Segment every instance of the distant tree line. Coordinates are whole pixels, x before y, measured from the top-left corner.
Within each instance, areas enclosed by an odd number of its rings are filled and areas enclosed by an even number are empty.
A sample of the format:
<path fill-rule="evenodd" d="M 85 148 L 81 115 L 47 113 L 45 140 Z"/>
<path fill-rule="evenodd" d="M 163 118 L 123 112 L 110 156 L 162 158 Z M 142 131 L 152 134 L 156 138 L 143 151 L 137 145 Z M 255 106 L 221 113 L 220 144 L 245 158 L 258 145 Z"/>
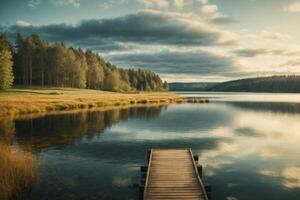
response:
<path fill-rule="evenodd" d="M 171 91 L 198 91 L 221 92 L 259 92 L 282 93 L 300 93 L 300 75 L 276 75 L 278 76 L 261 77 L 241 79 L 236 80 L 217 83 L 218 82 L 209 82 L 187 83 L 169 83 L 169 87 Z"/>
<path fill-rule="evenodd" d="M 211 88 L 217 85 L 219 83 L 215 82 L 188 82 L 184 83 L 180 82 L 176 82 L 172 83 L 169 83 L 169 90 L 172 91 L 207 91 Z"/>
<path fill-rule="evenodd" d="M 81 88 L 96 89 L 112 91 L 162 91 L 168 89 L 168 84 L 162 81 L 158 75 L 150 71 L 146 70 L 121 69 L 110 63 L 105 61 L 96 53 L 89 50 L 85 51 L 79 48 L 67 47 L 62 43 L 49 44 L 46 40 L 41 39 L 36 33 L 24 38 L 21 34 L 17 34 L 15 45 L 11 44 L 6 34 L 2 33 L 0 36 L 0 89 L 8 88 L 13 84 L 31 86 L 35 85 L 42 86 L 68 87 Z"/>
<path fill-rule="evenodd" d="M 224 82 L 216 85 L 213 87 L 208 90 L 210 91 L 234 92 L 260 92 L 281 93 L 279 92 L 286 93 L 300 93 L 300 76 L 296 75 L 282 75 L 278 76 L 260 77 L 254 78 L 250 78 L 231 81 Z"/>

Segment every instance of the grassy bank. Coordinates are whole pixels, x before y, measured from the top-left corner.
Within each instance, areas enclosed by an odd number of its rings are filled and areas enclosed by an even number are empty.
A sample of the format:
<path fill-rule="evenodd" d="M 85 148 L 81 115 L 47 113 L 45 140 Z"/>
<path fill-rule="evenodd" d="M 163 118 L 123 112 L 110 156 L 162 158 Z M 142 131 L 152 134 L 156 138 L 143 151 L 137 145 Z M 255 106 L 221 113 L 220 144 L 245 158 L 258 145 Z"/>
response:
<path fill-rule="evenodd" d="M 187 102 L 187 99 L 177 94 L 166 92 L 159 92 L 123 93 L 119 93 L 82 89 L 60 88 L 36 88 L 15 88 L 0 92 L 0 117 L 19 115 L 38 113 L 82 109 L 89 109 L 93 108 L 117 106 L 149 104 L 179 102 L 177 103 Z"/>
<path fill-rule="evenodd" d="M 37 160 L 33 155 L 24 153 L 20 150 L 12 147 L 8 145 L 0 143 L 0 200 L 18 199 L 23 197 L 21 197 L 25 190 L 30 188 L 31 185 L 34 181 L 36 177 L 37 169 L 36 171 L 37 165 Z"/>

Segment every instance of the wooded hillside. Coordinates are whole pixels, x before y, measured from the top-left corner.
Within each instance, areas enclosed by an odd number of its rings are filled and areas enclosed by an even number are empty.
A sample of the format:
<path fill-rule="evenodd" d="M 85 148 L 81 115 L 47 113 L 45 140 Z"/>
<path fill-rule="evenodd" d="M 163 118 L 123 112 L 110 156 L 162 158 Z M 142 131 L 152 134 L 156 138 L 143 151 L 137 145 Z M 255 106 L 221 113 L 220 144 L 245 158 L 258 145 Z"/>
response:
<path fill-rule="evenodd" d="M 13 83 L 17 85 L 24 85 L 31 86 L 35 85 L 42 86 L 68 87 L 81 88 L 96 89 L 112 91 L 162 91 L 167 90 L 168 84 L 162 81 L 158 75 L 150 71 L 138 69 L 139 70 L 117 68 L 115 65 L 105 61 L 96 53 L 89 50 L 85 51 L 79 48 L 67 47 L 62 43 L 57 43 L 51 44 L 40 38 L 38 34 L 33 34 L 25 38 L 20 34 L 17 35 L 15 45 L 11 44 L 5 33 L 0 35 L 0 71 L 11 71 L 13 68 L 13 74 L 8 72 L 4 75 L 0 76 L 0 84 L 5 83 L 2 88 L 8 88 Z"/>
<path fill-rule="evenodd" d="M 192 83 L 194 82 L 184 83 L 177 82 L 173 83 L 169 83 L 169 89 L 172 91 L 206 91 L 218 84 L 219 83 L 211 82 L 198 82 Z"/>
<path fill-rule="evenodd" d="M 207 83 L 203 82 L 199 83 L 170 83 L 170 91 L 199 91 L 222 92 L 261 92 L 280 93 L 278 92 L 285 93 L 300 93 L 300 76 L 294 75 L 287 75 L 285 76 L 278 76 L 262 77 L 242 79 L 224 82 L 218 83 Z"/>
<path fill-rule="evenodd" d="M 253 78 L 243 79 L 225 82 L 217 85 L 209 89 L 211 91 L 234 92 L 261 92 L 280 93 L 278 92 L 287 93 L 299 93 L 300 91 L 300 76 L 293 75 L 290 75 L 286 76 L 279 76 L 263 77 Z"/>

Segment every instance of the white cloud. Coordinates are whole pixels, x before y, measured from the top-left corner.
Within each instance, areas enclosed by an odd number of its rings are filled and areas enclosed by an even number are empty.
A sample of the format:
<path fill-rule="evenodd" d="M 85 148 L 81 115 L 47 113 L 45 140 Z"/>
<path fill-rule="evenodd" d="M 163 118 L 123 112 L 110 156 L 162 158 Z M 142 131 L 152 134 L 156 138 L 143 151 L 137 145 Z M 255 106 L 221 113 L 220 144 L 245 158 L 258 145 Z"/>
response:
<path fill-rule="evenodd" d="M 275 32 L 271 32 L 266 30 L 262 30 L 261 32 L 261 36 L 264 38 L 268 39 L 283 40 L 289 40 L 291 37 L 287 34 Z"/>
<path fill-rule="evenodd" d="M 27 27 L 31 26 L 31 23 L 27 22 L 28 21 L 19 20 L 16 22 L 16 26 L 21 27 Z"/>
<path fill-rule="evenodd" d="M 52 0 L 53 3 L 58 6 L 64 6 L 71 5 L 77 8 L 81 7 L 80 6 L 80 0 Z"/>
<path fill-rule="evenodd" d="M 217 5 L 205 5 L 200 9 L 203 14 L 208 15 L 216 15 L 218 13 L 218 9 Z"/>
<path fill-rule="evenodd" d="M 207 4 L 208 2 L 208 0 L 199 0 L 197 1 L 203 4 Z"/>
<path fill-rule="evenodd" d="M 143 4 L 147 7 L 152 7 L 165 8 L 169 7 L 170 4 L 169 3 L 167 0 L 139 0 L 137 1 Z"/>
<path fill-rule="evenodd" d="M 180 8 L 184 7 L 187 3 L 189 1 L 181 0 L 174 0 L 174 6 L 178 8 Z"/>
<path fill-rule="evenodd" d="M 235 22 L 235 20 L 229 16 L 223 15 L 219 12 L 218 6 L 213 4 L 205 4 L 200 8 L 200 12 L 203 18 L 211 22 L 216 24 L 223 25 L 229 24 Z"/>
<path fill-rule="evenodd" d="M 296 13 L 300 13 L 300 2 L 295 2 L 285 7 L 284 10 L 287 12 Z"/>
<path fill-rule="evenodd" d="M 105 10 L 113 8 L 115 6 L 121 5 L 124 4 L 128 4 L 129 2 L 129 0 L 121 0 L 117 1 L 111 0 L 107 0 L 109 1 L 106 1 L 100 4 L 99 5 L 98 7 L 103 9 L 107 9 Z"/>
<path fill-rule="evenodd" d="M 32 8 L 34 8 L 38 6 L 41 2 L 41 0 L 31 0 L 28 2 L 28 6 Z"/>
<path fill-rule="evenodd" d="M 200 1 L 190 0 L 174 0 L 173 2 L 173 6 L 176 8 L 182 9 L 182 8 L 193 5 L 197 2 L 201 2 Z"/>
<path fill-rule="evenodd" d="M 207 4 L 208 2 L 208 0 L 174 0 L 172 4 L 175 8 L 177 8 L 181 9 L 189 6 L 196 7 L 199 5 L 197 4 Z"/>
<path fill-rule="evenodd" d="M 195 8 L 199 7 L 208 3 L 208 0 L 134 0 L 140 3 L 149 8 L 150 7 L 154 7 L 162 9 L 169 8 L 174 9 L 179 9 L 181 10 L 185 8 Z"/>

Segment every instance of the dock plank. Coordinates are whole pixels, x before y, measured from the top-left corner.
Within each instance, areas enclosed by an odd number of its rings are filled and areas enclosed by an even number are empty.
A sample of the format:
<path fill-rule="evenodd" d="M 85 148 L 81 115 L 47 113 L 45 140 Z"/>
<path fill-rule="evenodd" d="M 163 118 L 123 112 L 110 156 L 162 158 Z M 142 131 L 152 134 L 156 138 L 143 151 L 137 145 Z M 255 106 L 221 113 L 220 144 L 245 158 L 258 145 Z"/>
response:
<path fill-rule="evenodd" d="M 152 149 L 150 152 L 148 167 L 145 186 L 144 191 L 144 196 L 143 196 L 145 200 L 156 200 L 161 199 L 165 200 L 167 199 L 174 200 L 178 199 L 203 200 L 208 200 L 203 184 L 199 176 L 193 157 L 192 153 L 190 149 Z"/>

